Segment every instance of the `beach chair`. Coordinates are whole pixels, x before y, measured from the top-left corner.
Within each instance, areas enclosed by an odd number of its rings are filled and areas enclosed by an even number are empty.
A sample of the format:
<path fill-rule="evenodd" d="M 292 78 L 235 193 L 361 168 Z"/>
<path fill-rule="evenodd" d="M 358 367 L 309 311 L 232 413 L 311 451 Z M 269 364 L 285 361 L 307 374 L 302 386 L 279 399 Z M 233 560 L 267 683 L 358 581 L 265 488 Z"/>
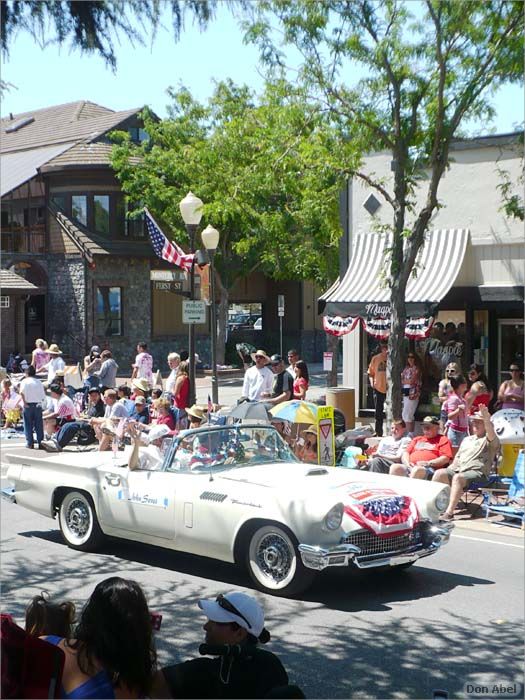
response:
<path fill-rule="evenodd" d="M 508 493 L 506 494 L 503 502 L 494 501 L 494 495 L 488 491 L 484 493 L 484 502 L 482 506 L 485 511 L 486 519 L 492 514 L 501 515 L 503 520 L 496 523 L 513 527 L 518 527 L 525 528 L 525 450 L 521 449 L 519 453 L 516 463 L 512 479 L 502 478 L 500 482 L 508 484 Z"/>

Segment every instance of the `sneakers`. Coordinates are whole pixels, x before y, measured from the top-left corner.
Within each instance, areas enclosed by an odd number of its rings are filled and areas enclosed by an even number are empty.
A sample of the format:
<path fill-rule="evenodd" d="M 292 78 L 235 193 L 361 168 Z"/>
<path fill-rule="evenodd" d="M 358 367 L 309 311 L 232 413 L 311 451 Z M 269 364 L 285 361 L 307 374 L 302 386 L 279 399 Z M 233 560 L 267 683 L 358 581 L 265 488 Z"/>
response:
<path fill-rule="evenodd" d="M 445 512 L 439 517 L 439 521 L 442 522 L 450 522 L 454 520 L 454 515 L 446 512 Z"/>
<path fill-rule="evenodd" d="M 115 429 L 108 425 L 104 425 L 103 427 L 102 425 L 101 432 L 105 435 L 106 435 L 114 437 L 117 435 Z"/>
<path fill-rule="evenodd" d="M 46 452 L 60 452 L 61 448 L 56 440 L 57 439 L 51 439 L 47 440 L 42 440 L 41 445 Z"/>

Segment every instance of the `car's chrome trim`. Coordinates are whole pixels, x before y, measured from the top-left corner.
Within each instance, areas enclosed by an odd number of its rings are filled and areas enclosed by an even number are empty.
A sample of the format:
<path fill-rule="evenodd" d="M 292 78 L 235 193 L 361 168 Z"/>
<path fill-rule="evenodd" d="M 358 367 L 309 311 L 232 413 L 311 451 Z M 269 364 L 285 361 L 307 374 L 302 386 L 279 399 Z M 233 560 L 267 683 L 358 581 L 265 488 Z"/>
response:
<path fill-rule="evenodd" d="M 441 523 L 438 525 L 429 526 L 426 537 L 427 543 L 415 545 L 403 551 L 393 552 L 387 555 L 381 554 L 360 556 L 361 550 L 358 546 L 350 544 L 341 544 L 331 547 L 322 547 L 317 545 L 299 544 L 298 548 L 301 555 L 302 562 L 305 567 L 319 571 L 331 566 L 345 566 L 352 562 L 360 569 L 364 569 L 385 566 L 394 566 L 412 562 L 435 553 L 444 544 L 449 540 L 451 531 L 454 527 L 453 523 Z"/>
<path fill-rule="evenodd" d="M 1 497 L 13 503 L 16 503 L 16 495 L 15 488 L 13 487 L 6 487 L 2 489 L 1 489 L 0 493 Z"/>

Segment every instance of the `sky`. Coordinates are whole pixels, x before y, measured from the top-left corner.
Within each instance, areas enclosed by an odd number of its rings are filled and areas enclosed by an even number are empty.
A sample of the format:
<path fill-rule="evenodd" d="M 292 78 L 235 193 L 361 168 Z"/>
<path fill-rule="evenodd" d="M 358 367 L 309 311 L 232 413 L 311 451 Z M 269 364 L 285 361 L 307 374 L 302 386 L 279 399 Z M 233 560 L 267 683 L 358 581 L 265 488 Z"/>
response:
<path fill-rule="evenodd" d="M 94 102 L 115 110 L 123 110 L 149 105 L 158 116 L 165 117 L 169 99 L 166 93 L 167 88 L 185 85 L 197 99 L 204 101 L 213 93 L 214 82 L 228 78 L 239 84 L 247 84 L 256 90 L 262 89 L 263 79 L 258 64 L 258 50 L 252 45 L 243 45 L 241 30 L 226 8 L 220 8 L 216 18 L 203 33 L 188 18 L 179 42 L 175 43 L 169 28 L 160 29 L 152 46 L 131 46 L 127 40 L 116 42 L 117 70 L 113 73 L 100 56 L 80 54 L 78 50 L 70 51 L 68 47 L 59 48 L 53 45 L 42 48 L 27 33 L 20 33 L 12 44 L 9 57 L 2 61 L 2 79 L 15 86 L 3 95 L 1 106 L 2 117 L 44 107 L 82 100 Z M 516 85 L 500 89 L 494 99 L 497 114 L 492 124 L 470 125 L 475 133 L 505 133 L 515 130 L 524 117 L 523 90 Z"/>

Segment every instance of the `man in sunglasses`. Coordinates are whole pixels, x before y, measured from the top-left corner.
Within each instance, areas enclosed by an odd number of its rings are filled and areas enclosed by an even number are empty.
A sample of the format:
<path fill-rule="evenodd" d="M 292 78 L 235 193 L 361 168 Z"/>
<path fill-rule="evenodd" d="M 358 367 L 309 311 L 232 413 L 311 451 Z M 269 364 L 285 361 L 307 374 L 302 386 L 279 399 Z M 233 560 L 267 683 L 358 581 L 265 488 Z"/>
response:
<path fill-rule="evenodd" d="M 195 659 L 161 669 L 155 676 L 153 697 L 194 698 L 264 698 L 272 689 L 288 685 L 288 676 L 280 660 L 271 652 L 260 649 L 258 645 L 269 641 L 270 635 L 264 627 L 264 611 L 255 598 L 242 592 L 233 592 L 221 595 L 214 600 L 199 600 L 198 605 L 207 618 L 203 628 L 205 632 L 205 643 L 199 652 L 215 657 Z"/>
<path fill-rule="evenodd" d="M 271 390 L 273 379 L 273 373 L 267 365 L 271 360 L 263 350 L 258 350 L 252 354 L 255 365 L 247 369 L 244 376 L 242 395 L 241 400 L 257 401 L 262 399 L 263 395 Z"/>

